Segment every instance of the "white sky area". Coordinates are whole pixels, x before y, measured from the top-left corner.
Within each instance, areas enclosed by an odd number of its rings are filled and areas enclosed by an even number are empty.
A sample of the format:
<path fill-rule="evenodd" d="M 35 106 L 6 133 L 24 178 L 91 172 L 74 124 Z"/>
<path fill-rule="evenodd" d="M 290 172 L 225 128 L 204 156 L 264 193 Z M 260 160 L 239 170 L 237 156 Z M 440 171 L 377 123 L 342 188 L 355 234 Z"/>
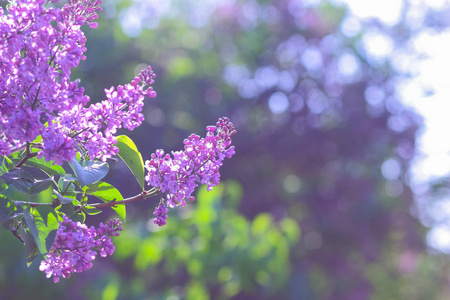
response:
<path fill-rule="evenodd" d="M 397 87 L 400 98 L 406 106 L 410 107 L 422 116 L 424 124 L 423 130 L 418 134 L 418 155 L 415 159 L 411 172 L 412 183 L 418 187 L 424 187 L 428 181 L 450 174 L 450 77 L 448 73 L 450 69 L 450 30 L 438 33 L 431 31 L 422 33 L 414 39 L 411 45 L 412 49 L 425 56 L 425 59 L 410 61 L 411 57 L 403 57 L 399 56 L 398 67 L 407 69 L 413 75 L 412 79 L 399 82 Z M 384 0 L 372 1 L 350 0 L 333 0 L 337 3 L 346 3 L 355 17 L 363 19 L 375 18 L 389 26 L 395 25 L 399 21 L 403 0 Z M 436 221 L 427 238 L 429 246 L 450 254 L 450 195 L 428 208 Z M 409 12 L 410 26 L 420 26 L 423 16 L 425 5 L 434 9 L 440 9 L 450 4 L 450 0 L 410 0 L 409 3 L 413 5 L 413 9 Z M 374 49 L 388 49 L 392 46 L 388 39 L 379 36 L 370 40 L 378 45 Z M 426 209 L 427 205 L 420 204 L 431 199 L 420 199 L 422 194 L 426 189 L 416 188 L 418 208 Z M 353 21 L 353 26 L 348 27 L 353 28 L 358 27 L 358 22 Z"/>

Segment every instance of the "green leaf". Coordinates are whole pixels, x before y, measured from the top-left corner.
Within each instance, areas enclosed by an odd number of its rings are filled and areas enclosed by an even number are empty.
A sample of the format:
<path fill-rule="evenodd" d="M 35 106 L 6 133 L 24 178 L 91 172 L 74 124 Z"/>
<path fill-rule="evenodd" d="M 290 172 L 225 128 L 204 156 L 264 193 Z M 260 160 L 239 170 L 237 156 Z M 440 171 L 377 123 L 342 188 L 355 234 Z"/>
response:
<path fill-rule="evenodd" d="M 26 230 L 22 229 L 22 238 L 24 239 L 25 247 L 25 252 L 27 260 L 27 266 L 29 266 L 34 260 L 38 255 L 38 248 L 31 233 Z"/>
<path fill-rule="evenodd" d="M 8 157 L 14 164 L 19 162 L 25 155 L 25 151 L 20 152 L 20 151 L 16 152 L 15 152 L 9 155 Z"/>
<path fill-rule="evenodd" d="M 40 253 L 44 255 L 46 254 L 53 243 L 54 239 L 56 235 L 51 231 L 57 231 L 59 224 L 58 217 L 55 211 L 52 207 L 48 206 L 40 206 L 36 208 L 28 207 L 24 214 L 25 220 L 29 228 L 35 242 Z"/>
<path fill-rule="evenodd" d="M 53 200 L 52 193 L 53 195 L 53 187 L 51 183 L 46 189 L 37 193 L 32 193 L 33 191 L 33 186 L 30 190 L 30 201 L 44 203 L 51 203 Z M 35 189 L 38 190 L 43 187 L 44 184 L 38 188 Z"/>
<path fill-rule="evenodd" d="M 31 184 L 29 185 L 27 190 L 26 182 L 22 179 L 18 179 L 18 180 L 13 182 L 8 188 L 1 192 L 1 194 L 9 199 L 17 201 L 29 201 L 29 187 L 31 187 Z"/>
<path fill-rule="evenodd" d="M 58 197 L 58 199 L 61 197 L 67 198 L 71 198 L 72 200 L 76 199 L 75 184 L 71 183 L 79 180 L 70 174 L 68 174 L 63 177 L 60 178 L 58 182 L 59 192 L 60 190 L 61 194 L 58 192 L 54 190 L 54 194 Z M 62 204 L 65 201 L 61 201 L 61 198 L 60 200 Z"/>
<path fill-rule="evenodd" d="M 9 219 L 2 221 L 2 227 L 7 230 L 12 231 L 16 229 L 15 225 L 16 225 L 13 219 L 14 218 L 9 218 Z"/>
<path fill-rule="evenodd" d="M 79 222 L 83 223 L 85 219 L 85 217 L 84 213 L 81 213 L 75 212 L 73 203 L 68 203 L 70 204 L 61 205 L 56 208 L 57 211 L 64 214 L 73 221 L 75 222 Z"/>
<path fill-rule="evenodd" d="M 71 198 L 72 197 L 67 197 L 63 196 L 55 190 L 53 190 L 53 194 L 56 195 L 57 199 L 59 200 L 61 204 L 67 204 L 72 203 L 75 199 L 76 201 L 75 197 Z"/>
<path fill-rule="evenodd" d="M 24 178 L 24 173 L 26 172 L 22 169 L 14 169 L 9 172 L 5 173 L 4 174 L 0 176 L 1 181 L 5 182 L 8 185 L 17 180 Z M 31 180 L 25 178 L 26 180 L 31 182 L 33 181 L 31 177 Z"/>
<path fill-rule="evenodd" d="M 1 223 L 8 220 L 12 218 L 10 215 L 12 214 L 15 209 L 11 202 L 11 201 L 8 200 L 4 198 L 2 199 L 0 199 L 0 223 Z"/>
<path fill-rule="evenodd" d="M 67 174 L 63 177 L 64 179 L 64 180 L 73 182 L 74 181 L 78 181 L 78 179 L 74 176 L 71 174 Z"/>
<path fill-rule="evenodd" d="M 89 198 L 85 195 L 83 195 L 80 200 L 81 201 L 79 201 L 82 206 L 83 206 L 87 205 L 88 199 Z"/>
<path fill-rule="evenodd" d="M 32 141 L 33 144 L 37 144 L 43 141 L 42 135 L 38 135 L 35 139 L 35 140 Z M 48 122 L 47 123 L 46 121 L 45 126 L 48 127 Z"/>
<path fill-rule="evenodd" d="M 55 176 L 57 175 L 62 176 L 66 175 L 64 170 L 61 166 L 54 164 L 53 166 L 52 162 L 47 162 L 44 158 L 40 158 L 34 157 L 25 162 L 25 165 L 28 166 L 33 167 L 37 167 L 50 176 Z"/>
<path fill-rule="evenodd" d="M 123 200 L 121 193 L 113 186 L 105 182 L 100 182 L 93 184 L 83 188 L 86 194 L 92 195 L 106 203 L 113 201 L 119 201 Z M 126 210 L 124 204 L 119 204 L 112 207 L 121 218 L 125 221 L 126 215 Z"/>
<path fill-rule="evenodd" d="M 96 215 L 102 212 L 102 210 L 97 208 L 93 206 L 87 206 L 83 208 L 83 211 L 89 215 Z"/>
<path fill-rule="evenodd" d="M 17 201 L 34 201 L 38 202 L 45 203 L 51 202 L 52 198 L 52 192 L 51 183 L 49 186 L 48 182 L 44 182 L 38 181 L 35 186 L 31 183 L 23 179 L 18 179 L 11 184 L 8 188 L 0 193 L 1 194 L 9 199 Z M 46 190 L 42 190 L 45 186 Z"/>
<path fill-rule="evenodd" d="M 117 146 L 119 150 L 118 156 L 122 159 L 129 168 L 137 180 L 143 191 L 144 189 L 144 163 L 141 155 L 134 143 L 127 135 L 122 135 L 117 137 Z"/>
<path fill-rule="evenodd" d="M 34 196 L 48 189 L 52 184 L 52 178 L 48 178 L 43 180 L 38 180 L 32 184 L 31 188 L 30 189 L 30 195 Z"/>
<path fill-rule="evenodd" d="M 1 191 L 0 194 L 12 200 L 21 201 L 28 201 L 51 202 L 52 198 L 51 196 L 52 192 L 52 179 L 48 178 L 43 180 L 36 180 L 31 174 L 27 172 L 22 169 L 18 170 L 13 170 L 0 176 L 0 180 L 5 183 L 10 185 L 6 189 Z M 2 189 L 4 188 L 2 185 Z"/>
<path fill-rule="evenodd" d="M 7 172 L 14 167 L 13 163 L 8 157 L 4 156 L 0 158 L 0 175 L 2 175 Z"/>
<path fill-rule="evenodd" d="M 98 182 L 106 176 L 108 172 L 109 168 L 108 164 L 103 162 L 97 161 L 85 161 L 85 165 L 81 166 L 76 159 L 73 159 L 72 163 L 70 164 L 74 171 L 82 187 Z"/>
<path fill-rule="evenodd" d="M 57 228 L 56 226 L 56 230 L 51 230 L 48 234 L 46 240 L 45 239 L 46 247 L 47 251 L 50 251 L 51 247 L 52 247 L 56 237 L 58 227 L 59 227 L 59 220 L 58 222 L 58 226 Z"/>
<path fill-rule="evenodd" d="M 63 177 L 60 177 L 59 182 L 58 180 L 58 185 L 61 192 L 65 191 L 69 191 L 74 190 L 74 185 L 70 183 L 75 182 L 79 180 L 71 174 L 67 174 Z"/>
<path fill-rule="evenodd" d="M 73 219 L 74 221 L 77 220 L 77 222 L 84 223 L 86 219 L 86 216 L 84 212 L 82 211 L 79 213 L 78 213 L 75 215 L 76 219 L 75 218 Z"/>
<path fill-rule="evenodd" d="M 34 180 L 34 178 L 28 173 L 22 169 L 15 169 L 11 171 L 0 176 L 0 181 L 6 183 L 5 187 L 10 184 L 10 189 L 5 193 L 11 193 L 14 189 L 21 193 L 27 194 Z M 10 198 L 17 201 L 21 199 L 16 199 Z M 0 193 L 4 194 L 5 190 Z"/>
<path fill-rule="evenodd" d="M 9 200 L 5 198 L 0 198 L 0 223 L 11 221 L 15 218 L 23 214 L 21 209 L 17 209 L 14 202 Z"/>
<path fill-rule="evenodd" d="M 27 194 L 29 193 L 31 188 L 34 182 L 23 178 L 21 178 L 12 182 L 9 186 L 10 187 L 11 187 L 22 193 Z"/>

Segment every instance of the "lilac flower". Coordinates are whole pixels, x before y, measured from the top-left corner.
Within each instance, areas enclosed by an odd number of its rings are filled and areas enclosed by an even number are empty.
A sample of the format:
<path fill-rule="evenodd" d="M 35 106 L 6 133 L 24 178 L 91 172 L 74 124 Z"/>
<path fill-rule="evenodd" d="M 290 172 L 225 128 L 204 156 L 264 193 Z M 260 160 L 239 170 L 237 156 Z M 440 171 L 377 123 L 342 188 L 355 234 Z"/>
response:
<path fill-rule="evenodd" d="M 153 213 L 156 217 L 154 221 L 155 224 L 161 226 L 165 225 L 166 223 L 167 214 L 168 210 L 164 204 L 162 203 L 160 203 L 158 207 L 155 208 L 155 212 Z"/>
<path fill-rule="evenodd" d="M 192 194 L 199 183 L 207 185 L 208 192 L 214 186 L 218 184 L 220 179 L 219 169 L 225 157 L 231 158 L 235 154 L 234 146 L 231 146 L 231 137 L 236 131 L 233 125 L 228 118 L 220 118 L 215 126 L 208 126 L 206 137 L 202 138 L 194 134 L 190 135 L 184 142 L 184 151 L 172 152 L 172 156 L 160 149 L 151 155 L 151 160 L 145 162 L 148 173 L 145 178 L 149 185 L 159 188 L 161 192 L 166 193 L 167 202 L 168 206 L 172 207 L 180 205 L 185 206 L 185 199 L 194 200 Z M 165 216 L 160 210 L 161 204 L 155 211 L 154 215 L 158 217 L 154 222 L 160 226 L 165 224 L 165 217 L 161 220 L 160 216 Z"/>
<path fill-rule="evenodd" d="M 84 224 L 72 221 L 63 215 L 63 221 L 60 223 L 55 240 L 45 260 L 41 261 L 39 269 L 46 273 L 47 278 L 53 277 L 55 283 L 59 282 L 59 277 L 68 278 L 74 272 L 82 272 L 92 267 L 92 262 L 96 257 L 98 251 L 102 257 L 113 254 L 115 248 L 111 241 L 110 236 L 118 236 L 122 230 L 121 223 L 118 219 L 111 219 L 106 224 L 100 223 L 99 228 L 88 227 Z"/>
<path fill-rule="evenodd" d="M 90 97 L 84 95 L 84 89 L 78 86 L 79 81 L 70 81 L 71 68 L 77 67 L 84 58 L 86 38 L 80 27 L 86 24 L 93 28 L 97 27 L 95 21 L 101 0 L 70 0 L 61 8 L 43 6 L 48 1 L 40 0 L 16 0 L 5 14 L 0 7 L 0 154 L 9 155 L 12 147 L 20 147 L 35 140 L 37 136 L 42 135 L 43 139 L 38 156 L 59 164 L 74 159 L 76 151 L 85 150 L 91 159 L 97 158 L 105 160 L 117 153 L 115 133 L 121 127 L 132 130 L 141 124 L 143 120 L 142 109 L 145 96 L 152 97 L 157 96 L 151 86 L 155 77 L 150 67 L 142 72 L 128 84 L 105 90 L 107 100 L 86 107 Z"/>

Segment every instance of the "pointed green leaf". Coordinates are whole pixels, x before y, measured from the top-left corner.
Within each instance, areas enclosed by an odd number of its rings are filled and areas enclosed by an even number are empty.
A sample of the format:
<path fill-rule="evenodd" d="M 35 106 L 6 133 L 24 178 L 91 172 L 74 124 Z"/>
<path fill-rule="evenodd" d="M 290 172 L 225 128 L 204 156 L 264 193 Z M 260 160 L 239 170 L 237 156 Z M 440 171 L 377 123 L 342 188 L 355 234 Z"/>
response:
<path fill-rule="evenodd" d="M 68 191 L 73 191 L 74 189 L 74 185 L 71 183 L 79 180 L 76 178 L 71 174 L 67 174 L 63 177 L 60 177 L 59 182 L 58 180 L 58 185 L 61 192 Z"/>
<path fill-rule="evenodd" d="M 52 201 L 52 194 L 51 181 L 49 185 L 48 182 L 37 181 L 32 194 L 33 183 L 23 179 L 19 179 L 11 183 L 9 187 L 0 193 L 2 195 L 12 200 L 19 201 L 33 201 L 45 203 L 48 203 Z M 41 189 L 46 188 L 45 191 Z"/>
<path fill-rule="evenodd" d="M 42 135 L 38 135 L 35 139 L 35 140 L 32 141 L 33 144 L 37 144 L 43 141 Z M 45 123 L 46 127 L 48 126 L 48 122 Z"/>
<path fill-rule="evenodd" d="M 16 209 L 12 202 L 5 198 L 1 199 L 0 200 L 0 223 L 7 221 L 13 218 L 14 218 L 14 212 Z"/>
<path fill-rule="evenodd" d="M 56 208 L 57 211 L 63 214 L 64 214 L 70 219 L 75 222 L 79 222 L 83 223 L 85 219 L 84 213 L 82 214 L 78 212 L 75 212 L 74 205 L 73 203 L 68 203 L 70 204 L 61 205 Z"/>
<path fill-rule="evenodd" d="M 13 163 L 8 157 L 4 156 L 3 155 L 0 159 L 0 175 L 2 175 L 7 172 L 14 167 Z"/>
<path fill-rule="evenodd" d="M 119 201 L 123 200 L 121 193 L 113 186 L 105 182 L 98 182 L 88 186 L 83 189 L 85 193 L 96 197 L 106 203 L 113 201 Z M 119 204 L 112 207 L 121 218 L 125 221 L 126 213 L 125 204 Z"/>
<path fill-rule="evenodd" d="M 66 174 L 63 178 L 65 179 L 63 180 L 70 181 L 78 181 L 78 179 L 74 176 L 71 174 Z"/>
<path fill-rule="evenodd" d="M 96 215 L 102 212 L 102 210 L 94 207 L 95 206 L 87 206 L 83 208 L 83 211 L 89 215 Z"/>
<path fill-rule="evenodd" d="M 85 161 L 84 166 L 80 165 L 76 159 L 73 159 L 71 164 L 70 164 L 74 171 L 82 187 L 98 182 L 106 176 L 108 172 L 109 168 L 108 164 L 103 162 L 97 161 Z"/>
<path fill-rule="evenodd" d="M 32 184 L 31 188 L 30 189 L 30 195 L 34 196 L 48 189 L 52 184 L 52 178 L 48 178 L 43 180 L 38 180 Z"/>
<path fill-rule="evenodd" d="M 23 179 L 17 179 L 19 180 L 13 182 L 8 188 L 1 192 L 1 194 L 9 199 L 17 201 L 29 201 L 29 187 L 27 191 L 27 189 Z"/>
<path fill-rule="evenodd" d="M 52 247 L 56 237 L 58 227 L 56 227 L 56 230 L 53 230 L 49 231 L 49 232 L 46 239 L 45 238 L 46 247 L 47 251 L 50 251 Z M 59 227 L 59 223 L 58 221 L 58 225 Z"/>
<path fill-rule="evenodd" d="M 66 175 L 64 169 L 60 166 L 56 164 L 54 166 L 51 161 L 47 162 L 44 158 L 40 158 L 34 157 L 32 158 L 27 160 L 25 163 L 26 166 L 35 167 L 37 167 L 50 176 L 55 176 L 57 175 L 62 176 Z"/>
<path fill-rule="evenodd" d="M 12 200 L 21 201 L 28 201 L 51 202 L 53 197 L 51 197 L 52 191 L 51 185 L 52 183 L 52 179 L 48 178 L 44 180 L 37 180 L 28 172 L 22 169 L 13 170 L 0 176 L 0 181 L 5 183 L 9 185 L 6 189 L 1 191 L 0 194 Z"/>
<path fill-rule="evenodd" d="M 31 188 L 33 184 L 33 182 L 25 179 L 23 177 L 12 182 L 9 187 L 11 188 L 11 187 L 22 193 L 27 194 L 29 193 Z"/>
<path fill-rule="evenodd" d="M 53 186 L 49 184 L 48 188 L 40 192 L 31 194 L 31 189 L 30 192 L 30 201 L 44 203 L 50 203 L 52 202 L 54 198 L 52 197 L 53 191 Z"/>
<path fill-rule="evenodd" d="M 71 182 L 76 181 L 78 181 L 75 177 L 70 174 L 68 174 L 63 177 L 60 178 L 58 182 L 59 189 L 61 193 L 59 193 L 59 191 L 54 190 L 54 194 L 55 194 L 62 204 L 71 203 L 74 199 L 78 202 L 76 199 L 77 194 L 75 191 L 75 185 Z"/>
<path fill-rule="evenodd" d="M 7 230 L 11 231 L 15 230 L 15 223 L 13 219 L 13 218 L 9 217 L 11 218 L 5 220 L 0 223 L 2 223 L 2 227 Z"/>
<path fill-rule="evenodd" d="M 75 198 L 74 196 L 74 198 L 68 197 L 63 196 L 55 190 L 53 190 L 53 194 L 56 195 L 57 199 L 59 200 L 61 204 L 67 204 L 72 203 Z"/>
<path fill-rule="evenodd" d="M 74 216 L 73 220 L 81 223 L 84 223 L 86 219 L 86 216 L 84 212 L 82 210 L 80 213 L 76 213 Z"/>
<path fill-rule="evenodd" d="M 22 169 L 14 169 L 9 172 L 5 173 L 0 176 L 0 180 L 4 182 L 8 185 L 17 180 L 23 178 L 24 170 Z"/>
<path fill-rule="evenodd" d="M 38 248 L 31 233 L 26 230 L 22 230 L 22 238 L 24 239 L 25 247 L 25 252 L 27 260 L 27 266 L 29 266 L 34 260 L 38 255 Z"/>
<path fill-rule="evenodd" d="M 118 156 L 122 159 L 129 168 L 137 180 L 143 190 L 144 190 L 144 163 L 141 155 L 134 143 L 127 135 L 122 135 L 117 137 L 117 146 L 119 150 Z"/>
<path fill-rule="evenodd" d="M 55 211 L 52 207 L 48 206 L 40 206 L 36 208 L 28 207 L 24 214 L 25 220 L 28 226 L 39 251 L 41 254 L 45 255 L 48 251 L 47 245 L 52 245 L 56 235 L 50 232 L 57 230 L 59 225 L 58 217 Z"/>

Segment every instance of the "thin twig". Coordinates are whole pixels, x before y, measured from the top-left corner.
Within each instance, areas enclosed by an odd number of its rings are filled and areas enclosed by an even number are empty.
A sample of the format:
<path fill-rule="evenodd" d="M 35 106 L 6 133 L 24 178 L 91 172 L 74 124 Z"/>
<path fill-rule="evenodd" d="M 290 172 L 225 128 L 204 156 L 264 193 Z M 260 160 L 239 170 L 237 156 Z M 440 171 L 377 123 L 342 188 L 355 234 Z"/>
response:
<path fill-rule="evenodd" d="M 25 245 L 25 241 L 24 240 L 19 234 L 16 228 L 15 230 L 11 230 L 12 234 L 18 239 Z"/>
<path fill-rule="evenodd" d="M 104 203 L 100 203 L 88 204 L 88 206 L 91 206 L 96 208 L 100 208 L 111 207 L 120 204 L 124 204 L 140 200 L 144 200 L 150 197 L 155 196 L 161 194 L 161 193 L 160 189 L 156 188 L 152 188 L 151 190 L 147 191 L 145 191 L 135 196 L 119 201 L 113 201 Z M 30 207 L 47 206 L 57 207 L 60 204 L 57 202 L 50 203 L 30 202 L 21 202 L 22 204 L 32 206 Z M 73 207 L 76 209 L 82 208 L 82 206 L 81 205 L 77 205 Z"/>
<path fill-rule="evenodd" d="M 97 208 L 111 207 L 116 205 L 129 203 L 132 202 L 141 200 L 145 200 L 147 198 L 161 194 L 161 190 L 154 188 L 153 189 L 149 191 L 145 191 L 135 196 L 119 201 L 114 201 L 102 203 L 98 203 L 90 204 L 88 205 Z"/>
<path fill-rule="evenodd" d="M 36 157 L 38 153 L 36 152 L 32 153 L 30 149 L 31 149 L 30 144 L 31 143 L 27 143 L 26 148 L 26 153 L 25 157 L 13 168 L 20 168 L 25 162 L 31 158 Z"/>
<path fill-rule="evenodd" d="M 14 148 L 11 149 L 11 153 L 13 153 L 25 150 L 27 146 L 28 145 L 24 145 L 22 146 L 21 146 Z"/>

